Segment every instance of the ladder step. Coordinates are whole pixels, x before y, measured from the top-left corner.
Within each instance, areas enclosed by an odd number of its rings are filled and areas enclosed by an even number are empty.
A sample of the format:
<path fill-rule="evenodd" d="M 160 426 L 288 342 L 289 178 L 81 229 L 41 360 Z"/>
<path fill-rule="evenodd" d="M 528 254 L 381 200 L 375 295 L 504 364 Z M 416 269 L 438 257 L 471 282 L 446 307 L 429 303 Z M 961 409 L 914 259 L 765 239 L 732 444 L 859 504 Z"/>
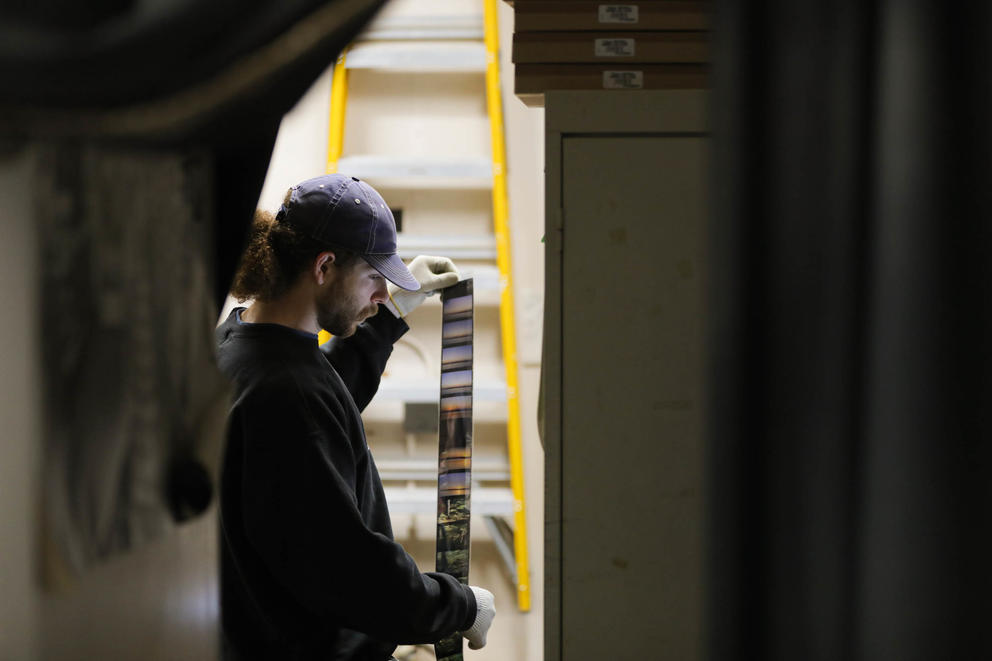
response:
<path fill-rule="evenodd" d="M 383 377 L 373 401 L 400 401 L 416 403 L 439 403 L 439 386 L 437 382 L 427 378 L 419 379 L 407 379 L 396 377 Z M 506 383 L 497 379 L 478 379 L 474 381 L 473 397 L 476 402 L 506 402 Z"/>
<path fill-rule="evenodd" d="M 393 487 L 385 486 L 384 490 L 390 513 L 437 514 L 437 489 L 432 487 Z M 473 485 L 471 496 L 471 511 L 473 515 L 490 516 L 511 516 L 514 511 L 512 491 L 508 488 L 486 487 L 477 487 Z"/>
<path fill-rule="evenodd" d="M 419 252 L 399 250 L 399 254 L 405 259 L 420 254 L 445 256 L 454 259 L 462 280 L 472 278 L 474 282 L 475 296 L 475 305 L 478 307 L 499 305 L 502 292 L 500 275 L 497 266 L 473 265 L 467 266 L 463 264 L 474 258 L 455 255 L 440 248 L 426 247 L 423 251 Z M 440 296 L 431 295 L 423 305 L 430 306 L 441 306 Z"/>
<path fill-rule="evenodd" d="M 502 295 L 501 280 L 497 266 L 465 266 L 463 261 L 471 258 L 460 257 L 454 258 L 462 280 L 472 278 L 474 282 L 475 296 L 475 304 L 477 308 L 488 306 L 498 306 Z M 441 307 L 440 296 L 428 296 L 424 305 Z M 444 256 L 450 256 L 444 252 L 425 250 L 422 254 L 428 254 Z"/>
<path fill-rule="evenodd" d="M 414 156 L 355 155 L 338 159 L 337 171 L 368 180 L 384 187 L 421 189 L 432 188 L 492 189 L 492 167 L 489 159 L 473 157 L 433 158 Z"/>
<path fill-rule="evenodd" d="M 461 279 L 473 278 L 476 292 L 501 292 L 501 280 L 498 268 L 495 266 L 477 266 L 465 267 L 459 266 L 459 270 Z M 483 304 L 487 300 L 479 300 L 478 303 Z"/>
<path fill-rule="evenodd" d="M 441 40 L 456 39 L 461 40 L 484 39 L 483 18 L 481 14 L 467 14 L 465 15 L 436 16 L 428 15 L 384 15 L 374 20 L 366 30 L 358 37 L 358 41 L 391 40 Z"/>
<path fill-rule="evenodd" d="M 365 42 L 356 44 L 347 54 L 344 65 L 348 69 L 370 69 L 403 72 L 439 73 L 446 72 L 485 72 L 487 67 L 487 55 L 484 43 L 470 41 L 428 42 L 385 41 L 387 42 Z"/>
<path fill-rule="evenodd" d="M 380 477 L 385 481 L 407 480 L 422 481 L 436 480 L 438 472 L 438 461 L 436 457 L 428 459 L 419 459 L 404 457 L 383 457 L 377 454 L 375 461 Z M 473 457 L 472 464 L 473 481 L 508 481 L 510 477 L 509 467 L 506 461 L 492 459 L 486 460 L 479 457 Z"/>
<path fill-rule="evenodd" d="M 496 241 L 494 235 L 464 235 L 460 236 L 440 235 L 408 235 L 401 232 L 398 236 L 398 254 L 404 259 L 423 254 L 432 254 L 445 256 L 454 259 L 496 259 L 497 255 Z M 492 283 L 486 282 L 478 283 L 483 288 Z M 484 272 L 483 277 L 488 278 L 490 274 Z M 498 271 L 495 285 L 498 286 Z"/>

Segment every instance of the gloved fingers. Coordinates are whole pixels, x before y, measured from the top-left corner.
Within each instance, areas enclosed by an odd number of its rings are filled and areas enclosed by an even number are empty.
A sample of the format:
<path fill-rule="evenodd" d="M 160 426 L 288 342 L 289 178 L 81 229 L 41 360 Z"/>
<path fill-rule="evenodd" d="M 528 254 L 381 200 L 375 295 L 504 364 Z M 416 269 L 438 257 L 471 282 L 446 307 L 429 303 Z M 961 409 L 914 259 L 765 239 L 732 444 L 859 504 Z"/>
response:
<path fill-rule="evenodd" d="M 495 614 L 494 596 L 488 590 L 475 586 L 469 586 L 476 598 L 477 614 L 472 626 L 468 631 L 463 632 L 463 636 L 468 639 L 470 649 L 477 650 L 485 646 L 488 631 L 492 624 Z"/>
<path fill-rule="evenodd" d="M 439 256 L 421 255 L 413 259 L 408 268 L 413 276 L 421 282 L 432 274 L 457 273 L 457 268 L 451 259 Z"/>
<path fill-rule="evenodd" d="M 458 272 L 457 268 L 452 260 L 446 257 L 430 257 L 429 267 L 431 272 L 435 274 L 441 274 L 452 273 L 457 276 Z"/>
<path fill-rule="evenodd" d="M 421 286 L 420 292 L 427 293 L 453 285 L 458 282 L 459 276 L 457 268 L 451 259 L 446 257 L 432 256 L 418 256 L 411 262 L 409 269 Z"/>
<path fill-rule="evenodd" d="M 422 284 L 422 287 L 426 289 L 426 291 L 432 291 L 446 288 L 457 283 L 459 279 L 459 274 L 456 272 L 446 272 L 436 276 L 428 283 Z"/>

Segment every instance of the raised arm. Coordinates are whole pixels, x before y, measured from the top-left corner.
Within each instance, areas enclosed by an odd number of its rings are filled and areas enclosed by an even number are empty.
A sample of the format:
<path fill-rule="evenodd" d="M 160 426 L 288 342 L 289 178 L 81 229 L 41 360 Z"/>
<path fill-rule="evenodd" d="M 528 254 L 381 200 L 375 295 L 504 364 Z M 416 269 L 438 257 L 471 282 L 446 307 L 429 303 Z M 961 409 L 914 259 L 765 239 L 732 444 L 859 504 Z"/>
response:
<path fill-rule="evenodd" d="M 330 363 L 342 378 L 360 411 L 366 407 L 377 391 L 382 373 L 392 352 L 393 344 L 410 328 L 402 318 L 397 318 L 381 305 L 378 313 L 360 325 L 352 336 L 345 338 L 333 337 L 319 347 Z"/>

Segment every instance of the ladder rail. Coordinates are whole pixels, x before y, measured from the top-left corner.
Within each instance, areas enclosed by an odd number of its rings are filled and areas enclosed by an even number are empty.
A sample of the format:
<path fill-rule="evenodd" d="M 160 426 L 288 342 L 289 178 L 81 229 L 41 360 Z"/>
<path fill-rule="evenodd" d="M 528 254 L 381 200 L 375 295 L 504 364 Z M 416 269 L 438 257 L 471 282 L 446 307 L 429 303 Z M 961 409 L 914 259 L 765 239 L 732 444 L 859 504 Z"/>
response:
<path fill-rule="evenodd" d="M 518 374 L 508 215 L 505 150 L 500 81 L 497 0 L 484 0 L 484 30 L 487 59 L 486 77 L 487 105 L 491 134 L 493 185 L 492 195 L 495 233 L 497 245 L 497 261 L 500 277 L 500 317 L 502 344 L 507 394 L 507 432 L 508 452 L 511 471 L 511 489 L 514 501 L 514 548 L 517 571 L 518 609 L 527 613 L 531 607 L 526 527 L 526 518 L 519 404 Z"/>
<path fill-rule="evenodd" d="M 338 162 L 342 153 L 343 145 L 345 114 L 348 91 L 347 83 L 348 71 L 346 64 L 348 47 L 344 47 L 334 66 L 331 89 L 326 174 L 338 173 Z"/>

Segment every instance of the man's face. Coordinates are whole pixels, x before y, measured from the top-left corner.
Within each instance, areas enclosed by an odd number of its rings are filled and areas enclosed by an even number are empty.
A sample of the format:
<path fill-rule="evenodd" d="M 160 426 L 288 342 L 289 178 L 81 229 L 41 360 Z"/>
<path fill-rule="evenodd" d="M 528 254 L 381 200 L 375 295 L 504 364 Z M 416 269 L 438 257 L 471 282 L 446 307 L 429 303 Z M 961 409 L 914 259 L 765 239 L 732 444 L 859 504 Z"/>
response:
<path fill-rule="evenodd" d="M 356 331 L 358 324 L 377 313 L 379 304 L 387 300 L 388 296 L 385 278 L 361 258 L 357 258 L 344 268 L 330 267 L 336 269 L 336 274 L 326 286 L 319 291 L 317 299 L 317 320 L 321 328 L 338 337 L 348 337 Z"/>

